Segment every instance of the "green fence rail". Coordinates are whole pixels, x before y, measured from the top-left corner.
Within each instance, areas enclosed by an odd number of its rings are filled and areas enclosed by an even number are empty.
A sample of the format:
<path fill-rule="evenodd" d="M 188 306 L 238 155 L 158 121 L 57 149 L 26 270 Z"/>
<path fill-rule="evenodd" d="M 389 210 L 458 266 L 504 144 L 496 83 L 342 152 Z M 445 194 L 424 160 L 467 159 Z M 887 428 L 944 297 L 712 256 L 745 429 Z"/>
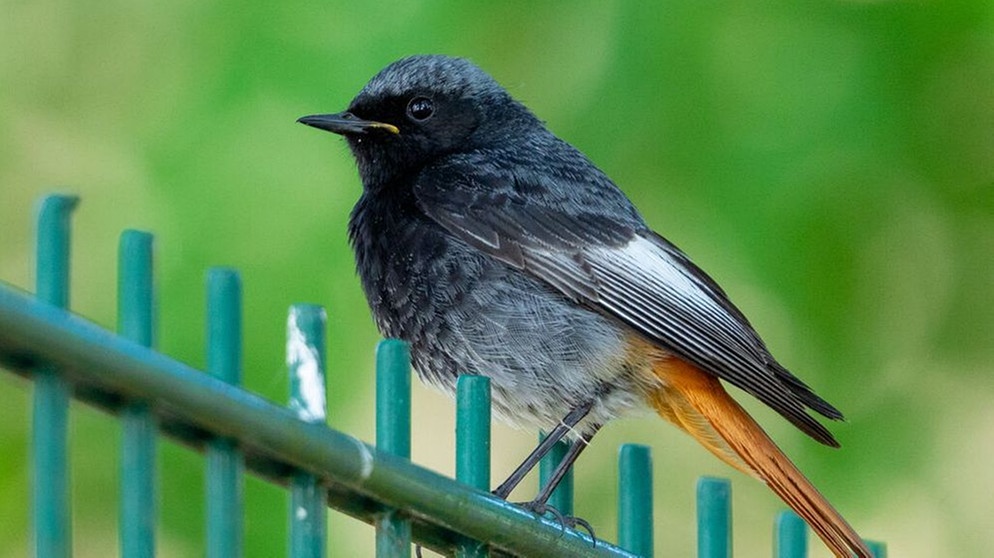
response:
<path fill-rule="evenodd" d="M 625 444 L 619 453 L 619 546 L 564 527 L 554 518 L 540 517 L 490 495 L 490 386 L 486 377 L 462 376 L 457 387 L 456 481 L 410 463 L 411 370 L 406 344 L 395 340 L 384 340 L 377 349 L 377 426 L 375 447 L 325 425 L 325 312 L 320 306 L 300 304 L 289 310 L 286 345 L 291 394 L 287 407 L 277 405 L 241 388 L 241 283 L 236 270 L 212 269 L 208 274 L 208 372 L 197 370 L 155 351 L 152 237 L 145 232 L 125 231 L 120 240 L 118 333 L 113 333 L 69 312 L 70 216 L 77 199 L 67 196 L 49 196 L 42 201 L 38 221 L 37 287 L 34 296 L 0 282 L 0 366 L 35 381 L 32 437 L 33 543 L 37 556 L 70 556 L 72 549 L 67 442 L 69 397 L 119 415 L 123 424 L 120 550 L 126 558 L 155 555 L 156 445 L 161 436 L 200 450 L 206 455 L 207 555 L 214 558 L 243 555 L 242 483 L 245 470 L 289 489 L 289 554 L 295 557 L 327 556 L 327 507 L 374 525 L 378 558 L 411 556 L 412 542 L 446 555 L 473 557 L 492 555 L 542 556 L 653 556 L 653 534 L 651 457 L 647 447 Z M 701 557 L 731 557 L 730 486 L 726 480 L 702 478 L 698 486 L 698 552 Z M 803 558 L 807 552 L 807 528 L 797 516 L 785 511 L 776 519 L 774 555 L 783 558 Z M 572 514 L 572 487 L 567 479 L 550 502 L 564 514 Z M 561 449 L 541 467 L 543 479 L 562 455 Z M 885 556 L 884 545 L 875 545 L 876 556 Z"/>

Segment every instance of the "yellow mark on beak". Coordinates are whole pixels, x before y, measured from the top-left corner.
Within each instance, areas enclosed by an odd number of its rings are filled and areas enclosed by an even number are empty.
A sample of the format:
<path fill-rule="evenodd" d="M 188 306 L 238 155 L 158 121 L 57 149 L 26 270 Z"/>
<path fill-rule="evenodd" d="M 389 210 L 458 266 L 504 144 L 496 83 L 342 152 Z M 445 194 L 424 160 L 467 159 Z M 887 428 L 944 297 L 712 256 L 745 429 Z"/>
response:
<path fill-rule="evenodd" d="M 399 135 L 400 131 L 398 127 L 388 123 L 370 121 L 367 126 L 370 128 L 376 128 L 385 130 L 394 134 Z"/>

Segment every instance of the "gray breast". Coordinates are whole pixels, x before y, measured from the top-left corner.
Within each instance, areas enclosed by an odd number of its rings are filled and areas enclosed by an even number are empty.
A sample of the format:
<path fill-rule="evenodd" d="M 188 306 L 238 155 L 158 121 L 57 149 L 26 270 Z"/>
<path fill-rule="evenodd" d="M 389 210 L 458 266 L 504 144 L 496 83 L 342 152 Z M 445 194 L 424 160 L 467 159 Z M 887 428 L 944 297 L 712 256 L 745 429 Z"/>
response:
<path fill-rule="evenodd" d="M 454 237 L 426 217 L 396 210 L 378 213 L 395 217 L 388 220 L 366 220 L 362 200 L 353 215 L 351 230 L 359 274 L 377 325 L 384 336 L 402 339 L 410 343 L 413 365 L 421 380 L 451 394 L 459 373 L 474 373 L 491 377 L 495 415 L 507 422 L 522 427 L 551 429 L 574 407 L 591 400 L 596 403 L 588 420 L 601 424 L 642 404 L 636 371 L 626 368 L 624 334 L 617 322 L 575 303 L 539 280 L 483 254 Z"/>

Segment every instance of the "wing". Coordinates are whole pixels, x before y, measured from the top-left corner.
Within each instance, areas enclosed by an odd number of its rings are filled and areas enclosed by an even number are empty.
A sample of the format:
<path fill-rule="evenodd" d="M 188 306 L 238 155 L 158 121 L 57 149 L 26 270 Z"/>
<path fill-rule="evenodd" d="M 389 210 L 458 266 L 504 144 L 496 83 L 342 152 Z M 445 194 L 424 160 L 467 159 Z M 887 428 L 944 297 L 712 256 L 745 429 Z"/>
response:
<path fill-rule="evenodd" d="M 546 282 L 566 296 L 626 323 L 668 350 L 759 398 L 816 440 L 831 446 L 839 445 L 826 428 L 806 412 L 808 407 L 833 420 L 843 416 L 774 360 L 753 328 L 718 285 L 673 245 L 648 229 L 630 202 L 610 180 L 592 166 L 587 169 L 549 165 L 539 174 L 526 172 L 519 164 L 514 172 L 488 164 L 494 158 L 464 156 L 424 171 L 414 189 L 420 208 L 452 234 L 485 253 Z"/>

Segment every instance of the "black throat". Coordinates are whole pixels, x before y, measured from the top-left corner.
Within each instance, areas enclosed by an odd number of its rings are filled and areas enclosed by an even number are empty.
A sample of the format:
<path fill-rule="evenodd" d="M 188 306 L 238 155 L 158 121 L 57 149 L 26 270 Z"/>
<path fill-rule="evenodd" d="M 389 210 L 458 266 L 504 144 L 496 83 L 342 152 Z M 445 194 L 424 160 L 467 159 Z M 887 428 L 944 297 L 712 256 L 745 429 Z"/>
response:
<path fill-rule="evenodd" d="M 417 204 L 409 184 L 387 184 L 375 191 L 366 189 L 353 209 L 349 223 L 349 235 L 356 261 L 356 268 L 376 323 L 384 336 L 401 337 L 401 323 L 410 328 L 412 320 L 418 320 L 414 309 L 425 306 L 425 298 L 430 297 L 433 288 L 431 263 L 437 261 L 446 249 L 449 240 L 443 229 L 423 213 Z"/>

